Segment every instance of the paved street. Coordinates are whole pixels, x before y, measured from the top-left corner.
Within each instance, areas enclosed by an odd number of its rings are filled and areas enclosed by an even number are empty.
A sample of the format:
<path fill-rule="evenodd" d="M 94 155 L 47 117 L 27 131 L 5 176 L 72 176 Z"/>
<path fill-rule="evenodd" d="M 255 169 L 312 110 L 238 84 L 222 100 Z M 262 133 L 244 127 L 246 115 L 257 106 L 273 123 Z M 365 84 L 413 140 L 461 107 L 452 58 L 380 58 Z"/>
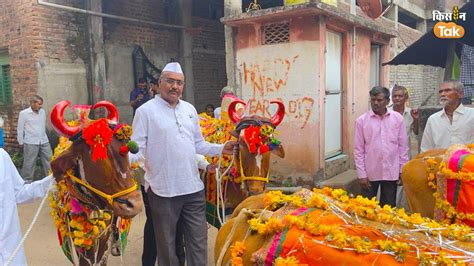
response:
<path fill-rule="evenodd" d="M 50 209 L 47 201 L 30 235 L 25 242 L 25 248 L 28 264 L 32 266 L 57 265 L 71 265 L 63 254 L 59 246 L 57 238 L 56 230 L 54 226 L 53 221 L 49 213 Z M 145 220 L 145 213 L 143 212 L 134 218 L 129 236 L 127 248 L 123 258 L 117 257 L 109 256 L 109 265 L 141 265 L 141 258 L 143 239 L 143 227 Z M 22 229 L 25 232 L 31 221 L 39 205 L 40 201 L 24 205 L 19 205 L 19 212 Z M 211 227 L 208 231 L 209 242 L 208 251 L 209 261 L 213 262 L 213 255 L 214 243 L 217 232 L 215 228 Z"/>

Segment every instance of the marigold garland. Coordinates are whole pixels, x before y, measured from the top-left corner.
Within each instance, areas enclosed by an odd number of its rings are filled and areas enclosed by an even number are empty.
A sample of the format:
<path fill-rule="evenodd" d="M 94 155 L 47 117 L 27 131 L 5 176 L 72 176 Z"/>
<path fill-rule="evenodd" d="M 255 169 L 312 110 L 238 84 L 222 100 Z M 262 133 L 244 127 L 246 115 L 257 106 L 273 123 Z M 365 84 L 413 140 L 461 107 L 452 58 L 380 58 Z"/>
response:
<path fill-rule="evenodd" d="M 275 261 L 275 266 L 303 266 L 308 264 L 300 264 L 299 260 L 296 257 L 292 256 L 288 256 L 284 258 L 280 257 L 278 257 Z"/>
<path fill-rule="evenodd" d="M 233 266 L 243 266 L 243 261 L 242 257 L 244 253 L 246 248 L 243 242 L 239 241 L 236 241 L 231 247 L 231 253 L 232 257 L 231 264 Z"/>
<path fill-rule="evenodd" d="M 419 213 L 407 214 L 404 209 L 393 208 L 387 205 L 380 207 L 375 198 L 369 199 L 359 196 L 352 198 L 342 189 L 334 189 L 326 187 L 322 189 L 313 189 L 314 194 L 306 201 L 296 195 L 286 195 L 279 191 L 271 191 L 266 193 L 264 199 L 264 205 L 267 209 L 274 210 L 286 204 L 291 204 L 296 207 L 329 209 L 331 200 L 339 208 L 347 213 L 382 223 L 398 225 L 411 229 L 423 228 L 429 234 L 435 236 L 441 235 L 449 239 L 468 242 L 474 242 L 474 236 L 471 232 L 471 228 L 464 225 L 440 223 L 428 218 L 422 217 Z M 322 225 L 309 221 L 307 215 L 300 216 L 286 215 L 281 223 L 270 219 L 265 223 L 256 218 L 249 220 L 251 230 L 256 231 L 260 234 L 268 234 L 282 231 L 285 226 L 295 226 L 315 236 L 324 236 L 325 242 L 339 249 L 352 248 L 355 252 L 363 254 L 378 250 L 392 253 L 398 261 L 403 262 L 410 247 L 407 243 L 390 240 L 372 242 L 366 238 L 348 235 L 338 226 Z M 421 263 L 425 262 L 434 263 L 463 263 L 462 259 L 457 260 L 449 258 L 447 254 L 441 252 L 435 255 L 420 252 L 419 258 Z M 464 215 L 457 218 L 462 219 L 470 215 Z"/>
<path fill-rule="evenodd" d="M 231 122 L 213 118 L 209 116 L 205 113 L 201 113 L 199 116 L 199 122 L 201 129 L 202 134 L 205 140 L 211 143 L 223 144 L 227 141 L 236 139 L 229 133 L 235 129 L 235 127 Z M 232 155 L 222 154 L 221 161 L 221 169 L 227 169 L 229 166 L 232 159 Z M 210 163 L 219 164 L 219 156 L 214 156 L 212 157 L 206 156 L 206 158 Z M 233 177 L 230 175 L 228 175 L 222 178 L 225 180 Z M 232 174 L 236 171 L 231 171 Z"/>

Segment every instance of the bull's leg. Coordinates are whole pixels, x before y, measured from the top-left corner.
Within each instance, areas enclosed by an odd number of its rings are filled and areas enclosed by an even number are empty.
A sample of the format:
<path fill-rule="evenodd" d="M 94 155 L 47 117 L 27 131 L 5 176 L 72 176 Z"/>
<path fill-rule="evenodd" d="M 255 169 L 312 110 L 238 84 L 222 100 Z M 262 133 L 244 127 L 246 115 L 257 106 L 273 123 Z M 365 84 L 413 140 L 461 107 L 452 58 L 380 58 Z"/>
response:
<path fill-rule="evenodd" d="M 112 231 L 113 231 L 111 237 L 111 254 L 114 256 L 120 256 L 121 254 L 121 246 L 120 237 L 118 229 L 116 225 L 116 219 L 114 219 L 112 227 L 113 228 Z"/>

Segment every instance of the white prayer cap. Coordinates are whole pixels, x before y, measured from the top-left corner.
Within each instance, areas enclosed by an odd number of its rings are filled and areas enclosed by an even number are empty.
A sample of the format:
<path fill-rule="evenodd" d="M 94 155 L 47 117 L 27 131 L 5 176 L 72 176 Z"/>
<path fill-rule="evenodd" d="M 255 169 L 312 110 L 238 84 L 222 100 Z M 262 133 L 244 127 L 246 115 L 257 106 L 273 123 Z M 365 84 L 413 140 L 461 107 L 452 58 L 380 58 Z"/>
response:
<path fill-rule="evenodd" d="M 181 74 L 183 74 L 182 68 L 178 62 L 172 62 L 167 64 L 166 65 L 162 71 L 165 72 L 171 72 Z"/>

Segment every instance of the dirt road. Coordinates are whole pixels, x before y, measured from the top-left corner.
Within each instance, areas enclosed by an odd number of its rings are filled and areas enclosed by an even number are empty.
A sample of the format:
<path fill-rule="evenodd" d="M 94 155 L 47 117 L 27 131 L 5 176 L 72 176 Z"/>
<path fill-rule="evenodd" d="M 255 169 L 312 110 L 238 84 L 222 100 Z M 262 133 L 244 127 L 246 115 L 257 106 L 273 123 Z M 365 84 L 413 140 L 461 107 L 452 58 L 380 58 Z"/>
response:
<path fill-rule="evenodd" d="M 28 263 L 31 266 L 58 265 L 71 265 L 60 249 L 57 238 L 56 230 L 52 219 L 49 213 L 50 209 L 47 201 L 32 231 L 26 241 L 24 245 Z M 108 265 L 141 265 L 141 259 L 143 240 L 143 225 L 144 227 L 145 217 L 144 211 L 134 218 L 128 240 L 128 244 L 123 258 L 110 256 Z M 39 201 L 37 202 L 18 206 L 21 224 L 24 233 L 31 222 L 31 221 L 39 205 Z M 209 265 L 212 265 L 213 257 L 214 244 L 217 232 L 215 228 L 211 227 L 208 231 L 208 251 Z"/>

